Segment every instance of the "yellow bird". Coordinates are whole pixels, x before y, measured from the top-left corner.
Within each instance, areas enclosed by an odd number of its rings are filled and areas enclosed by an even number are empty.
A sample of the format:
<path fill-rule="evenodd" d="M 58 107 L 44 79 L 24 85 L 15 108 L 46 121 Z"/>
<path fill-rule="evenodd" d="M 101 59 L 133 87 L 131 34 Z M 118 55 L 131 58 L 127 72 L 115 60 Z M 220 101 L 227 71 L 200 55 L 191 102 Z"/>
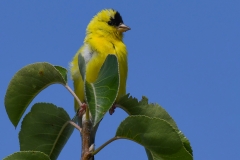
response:
<path fill-rule="evenodd" d="M 83 102 L 84 100 L 84 83 L 79 71 L 78 62 L 78 56 L 80 53 L 84 57 L 86 64 L 86 81 L 90 83 L 94 82 L 97 77 L 101 67 L 103 64 L 106 58 L 109 54 L 115 54 L 118 59 L 120 74 L 120 84 L 118 93 L 116 101 L 122 96 L 126 94 L 126 84 L 128 68 L 127 61 L 127 50 L 125 45 L 123 41 L 123 32 L 130 30 L 130 28 L 124 24 L 121 16 L 119 12 L 115 10 L 111 9 L 106 9 L 101 11 L 94 16 L 88 25 L 86 31 L 86 35 L 83 46 L 78 50 L 71 63 L 71 76 L 74 82 L 74 90 L 79 99 Z M 75 100 L 75 110 L 77 111 L 79 108 L 79 106 Z"/>

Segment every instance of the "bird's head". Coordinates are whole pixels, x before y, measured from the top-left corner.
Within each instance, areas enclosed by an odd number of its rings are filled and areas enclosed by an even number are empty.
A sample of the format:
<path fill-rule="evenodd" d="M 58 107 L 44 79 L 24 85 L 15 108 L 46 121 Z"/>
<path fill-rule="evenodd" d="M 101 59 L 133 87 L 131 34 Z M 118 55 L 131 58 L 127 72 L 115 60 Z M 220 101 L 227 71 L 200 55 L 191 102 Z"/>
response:
<path fill-rule="evenodd" d="M 92 33 L 98 34 L 102 35 L 115 36 L 119 38 L 122 38 L 122 33 L 127 31 L 130 30 L 130 27 L 126 26 L 123 22 L 122 18 L 119 12 L 112 9 L 107 9 L 103 10 L 98 13 L 93 18 L 90 22 L 87 28 L 87 34 Z"/>

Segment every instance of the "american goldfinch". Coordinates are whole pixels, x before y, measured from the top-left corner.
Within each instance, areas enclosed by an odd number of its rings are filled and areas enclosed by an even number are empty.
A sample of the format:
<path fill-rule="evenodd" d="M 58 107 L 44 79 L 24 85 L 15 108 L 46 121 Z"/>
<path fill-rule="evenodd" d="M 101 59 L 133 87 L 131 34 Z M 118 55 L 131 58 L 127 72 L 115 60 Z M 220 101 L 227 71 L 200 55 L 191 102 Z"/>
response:
<path fill-rule="evenodd" d="M 86 35 L 83 46 L 78 50 L 71 63 L 71 76 L 74 82 L 74 90 L 79 99 L 83 102 L 84 100 L 84 83 L 79 71 L 78 62 L 78 56 L 80 53 L 84 57 L 86 64 L 86 81 L 90 83 L 94 82 L 98 76 L 100 69 L 104 62 L 106 58 L 109 54 L 115 54 L 118 58 L 120 77 L 120 84 L 118 93 L 116 101 L 122 96 L 126 94 L 126 84 L 128 68 L 127 61 L 127 50 L 125 45 L 123 41 L 123 32 L 130 30 L 130 28 L 124 24 L 121 16 L 119 12 L 115 10 L 111 9 L 104 9 L 95 15 L 90 22 L 87 27 L 86 31 Z M 79 108 L 79 105 L 75 102 L 75 108 L 76 112 Z"/>

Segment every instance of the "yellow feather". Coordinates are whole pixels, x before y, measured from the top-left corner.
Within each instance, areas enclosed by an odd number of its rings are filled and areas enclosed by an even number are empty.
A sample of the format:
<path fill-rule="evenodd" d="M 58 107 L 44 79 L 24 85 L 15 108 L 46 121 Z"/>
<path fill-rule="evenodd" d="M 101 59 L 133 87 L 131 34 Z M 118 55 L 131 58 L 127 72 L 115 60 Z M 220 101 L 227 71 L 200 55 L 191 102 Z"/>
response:
<path fill-rule="evenodd" d="M 83 103 L 84 99 L 84 87 L 83 80 L 80 74 L 78 66 L 78 54 L 82 54 L 87 62 L 86 67 L 86 80 L 90 83 L 94 82 L 97 77 L 101 67 L 106 59 L 107 55 L 111 54 L 115 54 L 117 56 L 119 65 L 120 75 L 120 83 L 119 90 L 116 101 L 122 96 L 126 94 L 126 84 L 128 68 L 127 61 L 127 52 L 126 47 L 122 40 L 123 36 L 123 32 L 129 30 L 130 28 L 124 25 L 121 18 L 120 14 L 114 10 L 110 9 L 108 10 L 103 10 L 93 17 L 88 26 L 86 31 L 86 35 L 83 46 L 78 50 L 71 63 L 71 75 L 74 82 L 74 90 L 76 94 Z M 75 108 L 76 110 L 80 107 L 75 102 Z"/>

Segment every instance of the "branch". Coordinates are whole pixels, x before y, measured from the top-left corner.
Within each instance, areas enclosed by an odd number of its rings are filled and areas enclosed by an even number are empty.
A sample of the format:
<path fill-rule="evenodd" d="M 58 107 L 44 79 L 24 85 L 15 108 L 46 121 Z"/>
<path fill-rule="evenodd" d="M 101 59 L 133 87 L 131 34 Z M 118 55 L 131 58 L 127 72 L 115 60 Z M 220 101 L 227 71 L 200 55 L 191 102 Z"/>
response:
<path fill-rule="evenodd" d="M 84 160 L 88 160 L 93 156 L 91 152 L 90 153 L 89 149 L 92 144 L 90 144 L 91 142 L 91 136 L 92 124 L 90 120 L 84 120 L 83 122 L 83 126 L 81 134 L 82 134 L 82 150 L 81 159 Z"/>

